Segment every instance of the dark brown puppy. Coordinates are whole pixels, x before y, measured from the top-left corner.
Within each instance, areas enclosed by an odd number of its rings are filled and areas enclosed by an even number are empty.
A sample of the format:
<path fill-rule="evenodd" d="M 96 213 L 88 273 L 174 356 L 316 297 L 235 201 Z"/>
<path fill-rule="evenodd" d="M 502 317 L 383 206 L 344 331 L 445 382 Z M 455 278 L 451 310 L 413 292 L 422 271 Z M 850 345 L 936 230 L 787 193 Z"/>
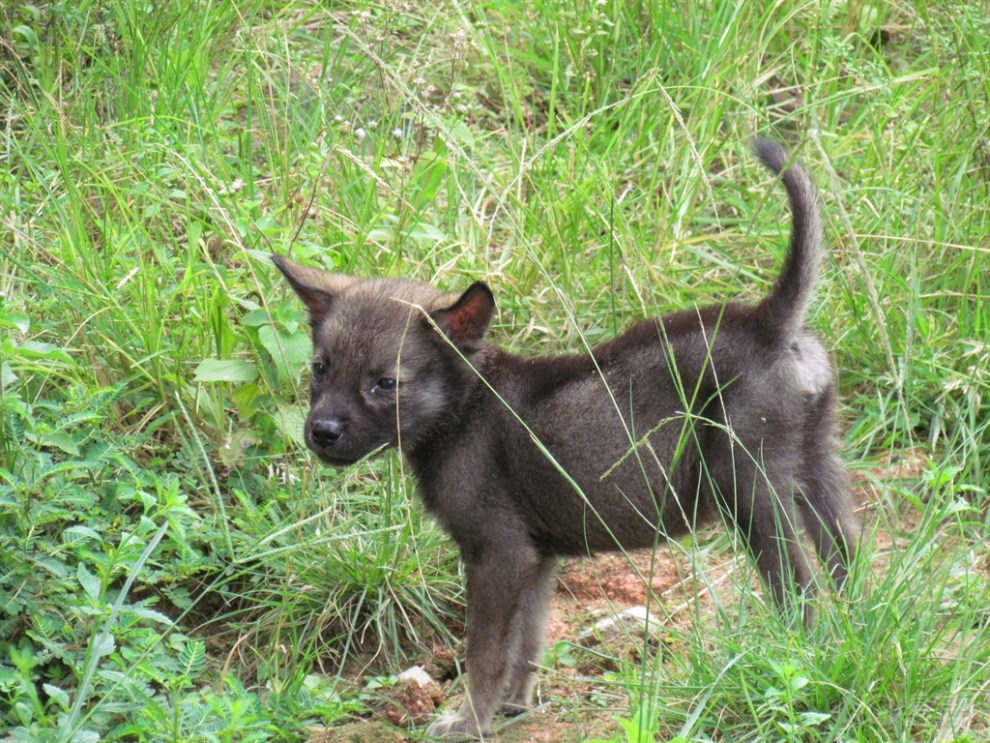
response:
<path fill-rule="evenodd" d="M 398 446 L 415 473 L 424 504 L 458 543 L 466 569 L 468 602 L 467 695 L 458 713 L 434 721 L 432 735 L 482 737 L 498 709 L 515 713 L 529 707 L 556 557 L 655 545 L 660 538 L 681 535 L 720 513 L 737 529 L 777 602 L 786 603 L 791 586 L 804 593 L 813 579 L 798 533 L 801 522 L 810 532 L 821 560 L 837 583 L 844 580 L 856 547 L 856 528 L 849 501 L 846 471 L 836 455 L 836 389 L 829 354 L 803 323 L 822 256 L 821 226 L 814 184 L 799 165 L 788 168 L 788 153 L 770 140 L 755 141 L 756 155 L 783 180 L 794 216 L 790 248 L 772 293 L 753 307 L 729 302 L 642 322 L 588 354 L 527 358 L 512 355 L 484 340 L 495 305 L 489 287 L 477 282 L 460 295 L 445 294 L 427 285 L 392 279 L 364 280 L 308 268 L 278 256 L 274 260 L 308 308 L 314 343 L 311 408 L 305 427 L 306 442 L 324 462 L 341 467 L 388 446 Z"/>

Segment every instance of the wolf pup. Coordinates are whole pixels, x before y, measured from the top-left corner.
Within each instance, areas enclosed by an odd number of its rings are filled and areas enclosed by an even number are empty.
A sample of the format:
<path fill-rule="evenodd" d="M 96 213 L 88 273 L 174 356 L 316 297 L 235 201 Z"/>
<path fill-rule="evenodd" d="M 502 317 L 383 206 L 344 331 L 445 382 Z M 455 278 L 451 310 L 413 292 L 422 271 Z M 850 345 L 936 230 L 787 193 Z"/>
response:
<path fill-rule="evenodd" d="M 771 294 L 754 306 L 727 303 L 644 321 L 589 353 L 529 358 L 513 355 L 485 340 L 495 306 L 491 290 L 476 282 L 461 294 L 446 294 L 424 284 L 392 279 L 366 280 L 312 269 L 276 255 L 274 261 L 308 309 L 314 344 L 310 411 L 304 428 L 307 445 L 326 463 L 342 467 L 387 447 L 397 446 L 415 474 L 423 503 L 459 545 L 467 580 L 467 694 L 458 712 L 435 720 L 429 731 L 434 736 L 483 737 L 497 711 L 515 714 L 530 706 L 557 557 L 654 546 L 660 538 L 676 537 L 721 514 L 739 534 L 778 604 L 812 588 L 812 571 L 798 532 L 803 523 L 834 582 L 841 584 L 854 557 L 857 532 L 848 494 L 847 474 L 837 455 L 836 385 L 826 348 L 804 323 L 822 256 L 822 231 L 815 188 L 808 174 L 777 144 L 760 138 L 753 145 L 758 158 L 784 182 L 793 215 L 789 252 Z"/>

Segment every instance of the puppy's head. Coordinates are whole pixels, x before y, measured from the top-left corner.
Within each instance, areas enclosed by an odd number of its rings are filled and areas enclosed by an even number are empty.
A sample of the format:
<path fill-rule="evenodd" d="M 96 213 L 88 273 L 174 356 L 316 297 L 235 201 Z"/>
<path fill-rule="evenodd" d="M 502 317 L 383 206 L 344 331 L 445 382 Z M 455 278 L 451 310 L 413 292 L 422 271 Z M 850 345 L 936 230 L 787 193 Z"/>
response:
<path fill-rule="evenodd" d="M 495 307 L 492 292 L 482 283 L 475 283 L 460 295 L 443 293 L 427 285 L 409 281 L 385 279 L 368 280 L 312 269 L 280 256 L 272 258 L 308 309 L 314 347 L 310 408 L 305 427 L 306 444 L 326 463 L 343 467 L 383 447 L 398 445 L 408 449 L 436 429 L 455 408 L 474 374 L 466 362 L 480 349 Z"/>

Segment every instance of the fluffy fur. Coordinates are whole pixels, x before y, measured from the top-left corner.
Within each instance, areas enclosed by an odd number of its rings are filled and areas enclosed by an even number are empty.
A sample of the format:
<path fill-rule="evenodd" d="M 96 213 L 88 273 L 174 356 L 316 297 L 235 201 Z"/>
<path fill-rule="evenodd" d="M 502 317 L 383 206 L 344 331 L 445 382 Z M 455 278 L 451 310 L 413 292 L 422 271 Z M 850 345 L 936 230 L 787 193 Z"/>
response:
<path fill-rule="evenodd" d="M 498 710 L 515 713 L 529 707 L 557 557 L 655 545 L 659 539 L 681 535 L 720 515 L 737 530 L 778 603 L 811 588 L 813 574 L 798 534 L 801 524 L 810 532 L 820 560 L 838 584 L 844 580 L 855 550 L 856 528 L 848 497 L 847 474 L 836 453 L 836 387 L 827 351 L 804 322 L 822 256 L 822 231 L 814 185 L 803 168 L 789 164 L 789 154 L 773 141 L 756 140 L 755 153 L 784 182 L 794 219 L 790 247 L 773 291 L 757 305 L 726 303 L 643 321 L 590 353 L 530 358 L 513 355 L 485 340 L 495 303 L 489 287 L 477 282 L 459 296 L 403 280 L 366 280 L 310 269 L 280 256 L 273 259 L 308 308 L 315 346 L 310 410 L 305 429 L 307 444 L 326 463 L 341 467 L 386 447 L 398 446 L 417 477 L 422 501 L 458 544 L 466 570 L 468 604 L 467 695 L 459 711 L 435 721 L 432 735 L 481 738 Z"/>

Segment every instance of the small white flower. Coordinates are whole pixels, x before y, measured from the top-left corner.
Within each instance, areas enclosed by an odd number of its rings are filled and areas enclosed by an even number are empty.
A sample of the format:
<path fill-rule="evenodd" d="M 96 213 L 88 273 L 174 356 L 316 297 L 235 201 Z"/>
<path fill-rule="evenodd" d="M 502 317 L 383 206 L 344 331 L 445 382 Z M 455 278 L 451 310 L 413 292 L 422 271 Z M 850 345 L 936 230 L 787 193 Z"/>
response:
<path fill-rule="evenodd" d="M 221 184 L 218 190 L 218 195 L 230 195 L 236 193 L 244 187 L 244 182 L 242 178 L 237 178 L 230 185 Z"/>
<path fill-rule="evenodd" d="M 363 140 L 366 135 L 366 129 L 359 127 L 353 131 L 355 136 L 359 140 Z"/>
<path fill-rule="evenodd" d="M 391 131 L 392 136 L 396 138 L 401 138 L 403 135 L 403 130 L 400 128 L 396 128 Z"/>

